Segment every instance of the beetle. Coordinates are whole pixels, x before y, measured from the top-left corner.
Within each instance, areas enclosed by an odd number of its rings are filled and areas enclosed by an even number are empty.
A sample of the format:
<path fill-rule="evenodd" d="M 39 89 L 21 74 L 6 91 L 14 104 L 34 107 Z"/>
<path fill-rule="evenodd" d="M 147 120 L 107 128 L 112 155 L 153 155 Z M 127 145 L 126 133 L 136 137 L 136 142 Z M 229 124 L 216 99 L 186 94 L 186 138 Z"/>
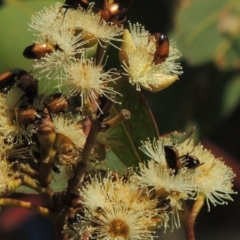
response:
<path fill-rule="evenodd" d="M 88 9 L 86 8 L 90 5 L 89 4 L 88 0 L 65 0 L 64 5 L 63 4 L 62 8 L 66 8 L 65 14 L 67 10 L 71 8 L 76 9 L 80 7 L 83 7 L 84 9 Z"/>
<path fill-rule="evenodd" d="M 170 199 L 162 199 L 164 200 L 159 200 L 156 206 L 156 208 L 160 210 L 162 214 L 163 213 L 168 213 L 172 211 L 173 209 L 172 205 L 171 207 L 171 203 Z"/>
<path fill-rule="evenodd" d="M 62 51 L 62 49 L 56 44 L 52 44 L 47 42 L 45 43 L 35 43 L 25 48 L 23 52 L 23 56 L 29 59 L 39 59 L 46 56 L 47 54 L 51 54 L 53 52 L 58 50 Z"/>
<path fill-rule="evenodd" d="M 132 3 L 132 0 L 129 2 L 127 7 L 121 5 L 126 5 L 121 3 L 124 2 L 120 0 L 120 1 L 109 4 L 109 1 L 107 1 L 107 3 L 100 12 L 100 14 L 101 18 L 107 22 L 112 22 L 118 25 L 119 24 L 124 23 L 122 22 L 126 21 L 126 16 L 125 14 L 130 7 Z"/>
<path fill-rule="evenodd" d="M 184 159 L 184 163 L 181 165 L 184 167 L 186 167 L 190 169 L 194 169 L 198 167 L 204 163 L 200 163 L 200 161 L 197 157 L 186 154 L 184 157 L 183 155 Z"/>
<path fill-rule="evenodd" d="M 30 74 L 26 72 L 27 73 L 25 73 L 18 77 L 19 83 L 19 85 L 18 85 L 25 93 L 25 95 L 28 99 L 30 104 L 32 104 L 34 100 L 37 95 L 38 91 L 38 81 Z"/>
<path fill-rule="evenodd" d="M 15 77 L 20 76 L 21 76 L 26 73 L 26 71 L 21 69 L 15 68 L 17 69 L 13 69 L 6 72 L 0 75 L 0 90 L 5 93 L 9 90 L 10 90 L 13 85 L 14 85 L 15 81 Z"/>
<path fill-rule="evenodd" d="M 164 147 L 165 157 L 167 164 L 169 167 L 170 168 L 175 170 L 175 173 L 177 173 L 181 166 L 181 163 L 179 157 L 178 151 L 174 145 L 171 146 L 169 145 L 165 146 Z"/>
<path fill-rule="evenodd" d="M 18 124 L 23 125 L 27 125 L 33 123 L 37 120 L 41 119 L 41 116 L 36 112 L 37 111 L 33 109 L 21 110 L 19 108 L 15 108 L 15 113 Z"/>
<path fill-rule="evenodd" d="M 75 230 L 74 225 L 77 224 L 81 223 L 81 221 L 84 216 L 84 211 L 83 213 L 82 209 L 78 209 L 74 211 L 71 214 L 71 211 L 68 217 L 68 227 L 77 235 L 78 239 L 82 239 L 81 238 L 78 232 Z"/>
<path fill-rule="evenodd" d="M 58 174 L 62 173 L 61 172 L 61 171 L 57 164 L 54 164 L 52 168 L 52 171 Z"/>
<path fill-rule="evenodd" d="M 63 109 L 68 107 L 68 103 L 66 98 L 60 93 L 56 93 L 52 95 L 51 95 L 46 102 L 46 104 L 45 104 L 48 109 L 50 113 L 58 113 L 62 111 Z"/>
<path fill-rule="evenodd" d="M 177 149 L 173 144 L 172 146 L 166 145 L 168 146 L 164 146 L 164 149 L 166 161 L 169 167 L 170 168 L 175 170 L 175 174 L 177 174 L 179 169 L 182 167 L 186 167 L 190 169 L 194 169 L 198 167 L 204 163 L 200 163 L 200 160 L 196 157 L 189 154 L 191 153 L 188 153 L 180 157 Z M 180 161 L 181 157 L 184 160 Z"/>
<path fill-rule="evenodd" d="M 156 33 L 156 34 L 151 35 L 155 37 L 156 50 L 154 54 L 153 63 L 158 64 L 164 62 L 169 55 L 169 46 L 170 46 L 168 38 L 165 34 L 160 33 Z"/>
<path fill-rule="evenodd" d="M 73 9 L 75 10 L 79 8 L 82 8 L 86 10 L 88 8 L 89 4 L 88 0 L 65 0 L 63 5 L 61 7 L 58 13 L 59 14 L 63 8 L 64 9 L 66 10 L 63 13 L 63 17 L 62 22 L 64 21 L 65 15 L 69 9 Z"/>
<path fill-rule="evenodd" d="M 68 218 L 68 221 L 70 225 L 74 225 L 74 223 L 80 223 L 82 218 L 84 214 L 83 211 L 77 210 L 78 211 L 74 212 L 73 216 Z"/>

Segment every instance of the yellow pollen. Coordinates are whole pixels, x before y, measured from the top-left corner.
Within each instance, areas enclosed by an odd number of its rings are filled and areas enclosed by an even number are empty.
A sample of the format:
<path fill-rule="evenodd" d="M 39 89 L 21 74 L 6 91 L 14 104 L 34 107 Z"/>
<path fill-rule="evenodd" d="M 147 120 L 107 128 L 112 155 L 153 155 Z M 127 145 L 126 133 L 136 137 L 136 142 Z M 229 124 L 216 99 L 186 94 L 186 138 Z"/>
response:
<path fill-rule="evenodd" d="M 124 221 L 120 219 L 114 219 L 114 220 L 110 222 L 109 227 L 109 231 L 108 231 L 110 235 L 114 238 L 117 237 L 121 237 L 125 239 L 127 239 L 127 237 L 129 233 L 129 228 L 128 224 Z"/>

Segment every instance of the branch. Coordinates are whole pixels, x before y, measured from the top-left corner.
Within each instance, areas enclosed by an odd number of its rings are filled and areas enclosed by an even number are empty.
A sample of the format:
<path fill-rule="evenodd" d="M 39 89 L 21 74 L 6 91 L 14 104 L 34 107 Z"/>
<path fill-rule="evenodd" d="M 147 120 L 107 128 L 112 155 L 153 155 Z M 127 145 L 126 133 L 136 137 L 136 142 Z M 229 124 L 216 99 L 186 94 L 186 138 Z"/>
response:
<path fill-rule="evenodd" d="M 195 201 L 189 216 L 188 217 L 188 230 L 187 239 L 190 240 L 195 240 L 194 227 L 195 222 L 196 218 L 202 207 L 204 205 L 205 195 L 201 194 L 199 194 L 197 200 Z"/>
<path fill-rule="evenodd" d="M 0 198 L 0 206 L 18 207 L 29 210 L 33 212 L 37 213 L 41 215 L 49 218 L 52 219 L 51 217 L 51 213 L 48 208 L 43 207 L 39 206 L 36 205 L 29 202 L 24 201 L 15 199 L 7 198 Z"/>
<path fill-rule="evenodd" d="M 41 186 L 34 180 L 30 177 L 26 175 L 22 175 L 21 177 L 22 181 L 22 185 L 26 186 L 32 189 L 41 194 L 45 194 L 47 193 L 46 189 Z"/>
<path fill-rule="evenodd" d="M 94 144 L 97 136 L 101 129 L 101 122 L 97 119 L 96 119 L 92 121 L 92 124 L 91 129 L 88 136 L 87 137 L 82 153 L 82 160 L 77 164 L 75 172 L 73 178 L 69 179 L 68 184 L 67 196 L 73 191 L 75 190 L 83 176 L 86 170 L 88 161 Z"/>
<path fill-rule="evenodd" d="M 44 109 L 44 114 L 38 126 L 38 130 L 37 135 L 39 141 L 41 145 L 42 150 L 41 155 L 39 161 L 40 162 L 39 169 L 39 180 L 41 184 L 45 187 L 48 187 L 52 180 L 52 170 L 54 163 L 54 157 L 56 153 L 55 149 L 53 147 L 55 142 L 56 136 L 55 128 L 48 111 L 47 109 Z"/>
<path fill-rule="evenodd" d="M 183 211 L 179 211 L 179 215 L 185 231 L 186 237 L 187 240 L 195 240 L 194 226 L 196 218 L 202 207 L 204 203 L 205 197 L 205 195 L 201 194 L 199 194 L 197 199 L 194 203 L 192 208 L 190 212 L 188 208 L 187 207 L 185 201 L 182 202 L 182 205 L 184 209 Z"/>

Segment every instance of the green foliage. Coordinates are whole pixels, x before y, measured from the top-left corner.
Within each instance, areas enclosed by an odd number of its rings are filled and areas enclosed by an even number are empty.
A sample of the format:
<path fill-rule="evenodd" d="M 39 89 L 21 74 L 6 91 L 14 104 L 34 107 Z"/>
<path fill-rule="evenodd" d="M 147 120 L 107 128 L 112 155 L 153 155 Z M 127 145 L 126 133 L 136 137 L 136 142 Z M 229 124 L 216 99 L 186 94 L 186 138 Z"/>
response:
<path fill-rule="evenodd" d="M 162 138 L 167 138 L 172 139 L 173 142 L 176 141 L 176 143 L 180 144 L 187 140 L 188 139 L 192 136 L 196 129 L 195 127 L 192 127 L 192 129 L 186 133 L 186 132 L 183 133 L 176 131 L 165 134 L 159 137 Z"/>
<path fill-rule="evenodd" d="M 40 11 L 43 7 L 47 7 L 54 4 L 56 1 L 52 0 L 44 1 L 45 0 L 23 1 L 12 1 L 8 0 L 0 9 L 1 34 L 0 43 L 1 48 L 0 49 L 0 72 L 16 68 L 21 68 L 29 71 L 33 62 L 23 57 L 22 53 L 24 49 L 28 46 L 32 44 L 34 38 L 32 32 L 28 31 L 28 27 L 27 23 L 30 23 L 30 18 L 36 11 Z"/>
<path fill-rule="evenodd" d="M 165 133 L 176 129 L 181 131 L 185 130 L 191 125 L 195 125 L 199 133 L 199 137 L 208 136 L 216 130 L 220 126 L 222 122 L 227 120 L 239 106 L 239 94 L 240 90 L 239 79 L 239 73 L 240 63 L 239 59 L 240 45 L 240 18 L 239 1 L 235 0 L 205 1 L 195 0 L 193 1 L 182 1 L 175 10 L 174 23 L 174 28 L 169 36 L 169 38 L 174 40 L 183 56 L 183 67 L 184 73 L 174 85 L 158 94 L 149 96 L 153 112 L 160 129 Z"/>
<path fill-rule="evenodd" d="M 184 57 L 193 65 L 198 65 L 208 61 L 214 60 L 220 68 L 229 69 L 239 68 L 239 50 L 240 52 L 239 43 L 240 39 L 239 35 L 240 29 L 240 17 L 239 0 L 204 1 L 196 0 L 195 1 L 191 1 L 179 10 L 175 20 L 176 24 L 175 30 L 172 36 L 176 41 Z"/>
<path fill-rule="evenodd" d="M 240 77 L 239 75 L 235 77 L 227 82 L 226 86 L 223 93 L 223 98 L 222 115 L 224 117 L 228 117 L 239 104 L 240 100 Z"/>
<path fill-rule="evenodd" d="M 150 109 L 144 97 L 141 92 L 136 91 L 135 86 L 130 85 L 128 81 L 123 80 L 122 82 L 118 83 L 117 88 L 118 91 L 124 95 L 121 99 L 121 104 L 115 104 L 112 111 L 113 115 L 117 114 L 121 109 L 128 109 L 131 114 L 131 119 L 124 122 L 120 124 L 120 129 L 117 134 L 119 140 L 119 144 L 114 145 L 111 147 L 113 151 L 123 164 L 127 166 L 137 166 L 139 162 L 142 162 L 146 157 L 139 149 L 142 139 L 144 142 L 148 138 L 152 139 L 158 137 L 158 130 Z"/>

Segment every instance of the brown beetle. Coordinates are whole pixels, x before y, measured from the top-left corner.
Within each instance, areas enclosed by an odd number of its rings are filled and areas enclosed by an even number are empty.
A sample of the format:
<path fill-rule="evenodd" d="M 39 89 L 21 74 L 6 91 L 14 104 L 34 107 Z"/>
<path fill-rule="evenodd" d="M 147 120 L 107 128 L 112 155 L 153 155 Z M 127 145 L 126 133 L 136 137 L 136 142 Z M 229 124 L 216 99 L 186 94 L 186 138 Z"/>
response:
<path fill-rule="evenodd" d="M 182 167 L 186 167 L 190 169 L 194 169 L 198 167 L 203 164 L 205 163 L 200 163 L 199 159 L 197 157 L 187 154 L 183 156 L 182 156 L 184 160 L 184 164 L 183 162 Z"/>
<path fill-rule="evenodd" d="M 170 168 L 175 170 L 175 173 L 177 173 L 181 166 L 181 161 L 180 163 L 179 155 L 178 151 L 174 145 L 170 146 L 164 146 L 165 159 L 166 159 L 167 164 L 169 167 Z"/>
<path fill-rule="evenodd" d="M 88 0 L 65 0 L 63 5 L 61 7 L 59 11 L 59 14 L 63 8 L 64 9 L 66 10 L 63 13 L 63 20 L 61 21 L 64 21 L 65 15 L 67 13 L 68 9 L 73 9 L 75 10 L 79 8 L 82 8 L 86 10 L 88 8 L 89 4 Z"/>
<path fill-rule="evenodd" d="M 169 167 L 170 168 L 175 170 L 175 174 L 177 174 L 179 169 L 182 167 L 186 167 L 190 169 L 194 169 L 198 167 L 204 163 L 200 163 L 199 159 L 196 157 L 189 154 L 191 153 L 188 153 L 180 157 L 177 148 L 173 145 L 171 146 L 164 146 L 164 149 L 166 161 Z M 182 159 L 182 161 L 179 160 Z"/>
<path fill-rule="evenodd" d="M 43 111 L 41 118 L 38 124 L 38 128 L 37 135 L 38 133 L 38 138 L 42 146 L 45 145 L 44 147 L 47 148 L 50 146 L 47 146 L 47 142 L 44 141 L 46 140 L 45 137 L 47 137 L 42 135 L 51 134 L 55 134 L 55 129 L 54 124 L 52 120 L 52 118 L 47 108 L 46 107 Z M 54 137 L 54 142 L 55 140 L 55 135 Z"/>
<path fill-rule="evenodd" d="M 51 54 L 53 52 L 57 50 L 61 50 L 59 46 L 56 44 L 51 44 L 47 42 L 45 43 L 35 43 L 25 48 L 25 50 L 23 52 L 23 56 L 29 59 L 39 59 L 46 56 L 47 54 Z"/>
<path fill-rule="evenodd" d="M 19 83 L 19 87 L 25 92 L 25 96 L 29 99 L 29 103 L 32 104 L 34 100 L 34 99 L 37 95 L 38 91 L 38 82 L 32 75 L 28 73 L 25 73 L 18 77 Z"/>
<path fill-rule="evenodd" d="M 17 108 L 15 108 L 15 113 L 18 124 L 22 125 L 26 125 L 34 123 L 35 121 L 41 119 L 41 116 L 36 112 L 37 111 L 33 109 L 21 110 Z"/>
<path fill-rule="evenodd" d="M 164 62 L 169 55 L 169 41 L 167 36 L 161 33 L 156 33 L 156 34 L 151 35 L 155 37 L 156 45 L 156 50 L 154 56 L 153 62 L 156 64 L 160 64 L 160 63 Z"/>
<path fill-rule="evenodd" d="M 67 10 L 71 8 L 73 9 L 77 9 L 77 8 L 81 7 L 85 9 L 88 9 L 86 8 L 90 5 L 89 4 L 88 0 L 65 0 L 64 5 L 61 7 L 66 9 L 65 14 Z"/>
<path fill-rule="evenodd" d="M 13 86 L 15 82 L 15 77 L 18 76 L 22 76 L 25 72 L 26 74 L 26 71 L 21 69 L 16 69 L 18 68 L 11 70 L 4 73 L 0 75 L 0 90 L 3 90 L 4 93 L 8 91 Z"/>
<path fill-rule="evenodd" d="M 116 1 L 110 5 L 108 1 L 107 2 L 107 3 L 101 11 L 100 9 L 100 14 L 101 18 L 105 20 L 107 22 L 112 22 L 116 24 L 120 24 L 126 21 L 126 16 L 125 14 L 130 7 L 132 3 L 132 0 L 129 2 L 127 7 L 123 7 L 122 4 L 123 1 L 119 0 L 121 1 Z"/>
<path fill-rule="evenodd" d="M 48 109 L 50 113 L 58 113 L 62 111 L 63 109 L 68 107 L 68 103 L 65 97 L 60 93 L 56 93 L 56 94 L 51 95 L 49 99 L 47 101 L 46 106 Z"/>
<path fill-rule="evenodd" d="M 171 203 L 170 199 L 160 199 L 157 204 L 156 207 L 161 213 L 170 213 L 173 209 L 172 205 L 171 207 Z"/>

